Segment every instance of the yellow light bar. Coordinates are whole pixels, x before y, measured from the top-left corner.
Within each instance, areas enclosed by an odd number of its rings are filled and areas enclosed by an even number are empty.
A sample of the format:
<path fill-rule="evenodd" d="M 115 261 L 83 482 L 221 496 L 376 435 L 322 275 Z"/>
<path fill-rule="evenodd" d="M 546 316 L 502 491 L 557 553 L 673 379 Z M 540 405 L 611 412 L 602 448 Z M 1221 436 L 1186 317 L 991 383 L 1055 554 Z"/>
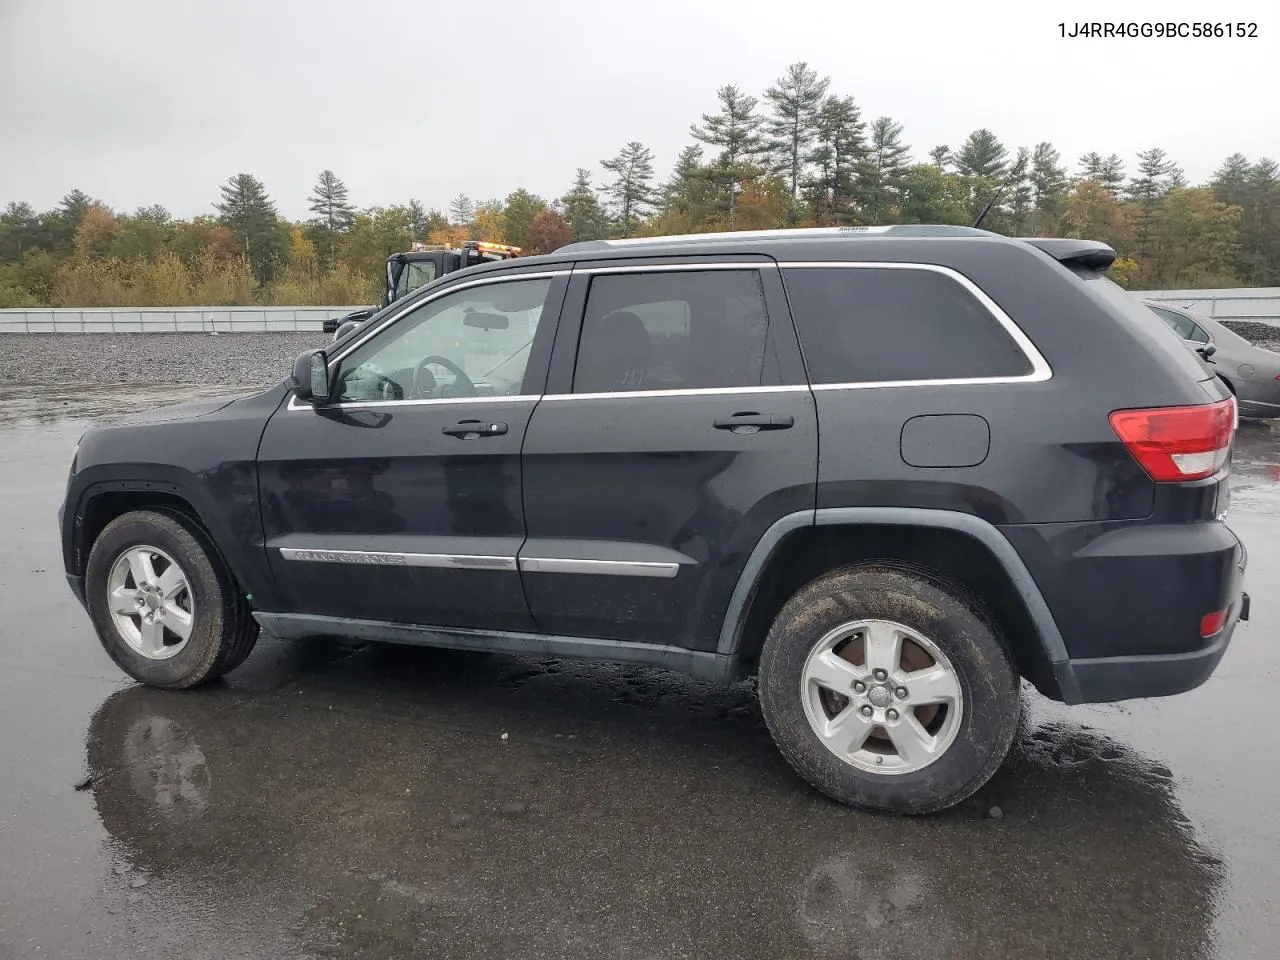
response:
<path fill-rule="evenodd" d="M 521 248 L 511 245 L 482 241 L 476 242 L 476 248 L 482 252 L 519 254 L 521 252 Z"/>

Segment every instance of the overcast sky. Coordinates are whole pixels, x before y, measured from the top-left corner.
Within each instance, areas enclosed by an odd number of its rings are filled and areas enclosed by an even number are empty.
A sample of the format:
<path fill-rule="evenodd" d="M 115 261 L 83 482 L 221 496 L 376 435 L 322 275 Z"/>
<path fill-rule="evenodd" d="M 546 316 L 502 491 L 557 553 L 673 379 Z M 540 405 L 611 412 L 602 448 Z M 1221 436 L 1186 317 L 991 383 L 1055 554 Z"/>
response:
<path fill-rule="evenodd" d="M 406 0 L 0 0 L 0 204 L 23 199 L 44 210 L 76 186 L 120 211 L 158 202 L 180 217 L 210 213 L 221 182 L 240 171 L 262 178 L 283 215 L 301 219 L 318 170 L 329 167 L 345 180 L 359 207 L 419 200 L 442 210 L 459 191 L 477 200 L 503 196 L 520 185 L 549 198 L 565 192 L 577 166 L 589 167 L 602 183 L 598 162 L 634 138 L 653 148 L 664 177 L 700 113 L 715 109 L 715 88 L 731 81 L 757 96 L 793 61 L 804 60 L 832 79 L 831 91 L 854 96 L 868 120 L 885 113 L 901 123 L 916 158 L 938 144 L 958 145 L 972 128 L 988 126 L 1010 147 L 1049 139 L 1071 163 L 1085 151 L 1119 152 L 1129 163 L 1140 148 L 1162 145 L 1199 183 L 1231 152 L 1280 157 L 1280 5 L 1273 2 L 1113 2 L 1105 4 L 713 0 L 462 2 Z M 1078 16 L 1136 21 L 1255 21 L 1258 40 L 1062 39 L 1058 23 Z"/>

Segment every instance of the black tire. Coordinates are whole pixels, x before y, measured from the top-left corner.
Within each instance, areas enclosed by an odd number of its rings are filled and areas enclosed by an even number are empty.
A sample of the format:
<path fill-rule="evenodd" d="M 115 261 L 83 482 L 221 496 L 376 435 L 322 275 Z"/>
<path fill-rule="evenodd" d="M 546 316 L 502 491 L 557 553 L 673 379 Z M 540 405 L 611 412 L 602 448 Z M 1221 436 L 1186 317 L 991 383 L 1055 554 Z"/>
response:
<path fill-rule="evenodd" d="M 88 611 L 99 638 L 110 657 L 129 675 L 140 682 L 165 689 L 185 689 L 212 681 L 241 664 L 255 645 L 260 630 L 228 567 L 203 531 L 180 515 L 152 510 L 140 510 L 121 515 L 106 526 L 93 544 L 86 568 L 85 585 Z M 126 550 L 145 543 L 169 554 L 186 574 L 195 605 L 194 625 L 185 647 L 169 659 L 151 660 L 132 648 L 117 629 L 110 612 L 108 580 L 113 564 Z"/>
<path fill-rule="evenodd" d="M 831 798 L 849 805 L 904 814 L 926 814 L 950 807 L 969 797 L 993 775 L 1009 751 L 1021 711 L 1019 681 L 1012 656 L 980 604 L 958 587 L 922 571 L 883 564 L 867 564 L 834 571 L 801 588 L 783 607 L 773 622 L 762 651 L 759 674 L 759 696 L 766 725 L 785 758 L 804 779 Z M 843 623 L 867 618 L 894 621 L 925 636 L 945 652 L 956 672 L 964 704 L 955 738 L 940 756 L 919 770 L 897 774 L 875 774 L 844 761 L 825 746 L 808 721 L 801 693 L 804 665 L 811 651 L 826 634 Z"/>

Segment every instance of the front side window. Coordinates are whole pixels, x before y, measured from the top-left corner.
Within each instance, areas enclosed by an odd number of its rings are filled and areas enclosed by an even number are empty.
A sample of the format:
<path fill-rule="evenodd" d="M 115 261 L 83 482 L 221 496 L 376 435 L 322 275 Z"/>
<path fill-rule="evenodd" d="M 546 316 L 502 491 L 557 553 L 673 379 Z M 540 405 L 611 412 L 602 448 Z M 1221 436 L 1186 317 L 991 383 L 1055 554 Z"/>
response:
<path fill-rule="evenodd" d="M 496 282 L 468 288 L 430 300 L 393 323 L 340 361 L 335 400 L 343 402 L 520 395 L 531 349 L 551 284 L 550 278 Z"/>
<path fill-rule="evenodd" d="M 784 269 L 785 283 L 811 382 L 825 384 L 1001 378 L 1032 374 L 1032 363 L 993 313 L 956 279 L 933 270 L 872 267 L 862 268 L 821 267 Z"/>
<path fill-rule="evenodd" d="M 768 318 L 758 270 L 724 270 L 653 272 L 596 276 L 592 279 L 586 304 L 573 383 L 573 393 L 748 387 L 760 385 L 764 368 Z"/>

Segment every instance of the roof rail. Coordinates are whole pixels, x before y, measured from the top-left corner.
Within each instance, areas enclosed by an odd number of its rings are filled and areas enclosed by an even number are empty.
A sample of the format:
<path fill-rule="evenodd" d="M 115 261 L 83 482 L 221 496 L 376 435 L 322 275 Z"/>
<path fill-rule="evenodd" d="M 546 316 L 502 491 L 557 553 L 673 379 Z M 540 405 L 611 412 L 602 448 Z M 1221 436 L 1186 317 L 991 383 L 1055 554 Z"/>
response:
<path fill-rule="evenodd" d="M 1040 249 L 1061 263 L 1079 265 L 1102 271 L 1110 267 L 1117 258 L 1116 250 L 1100 241 L 1060 238 L 1016 238 Z"/>
<path fill-rule="evenodd" d="M 712 243 L 739 239 L 754 240 L 827 239 L 875 235 L 880 236 L 945 237 L 976 236 L 994 237 L 999 235 L 986 230 L 954 225 L 911 225 L 853 226 L 732 231 L 604 240 L 581 241 L 562 246 L 556 252 L 582 252 L 657 245 Z"/>

